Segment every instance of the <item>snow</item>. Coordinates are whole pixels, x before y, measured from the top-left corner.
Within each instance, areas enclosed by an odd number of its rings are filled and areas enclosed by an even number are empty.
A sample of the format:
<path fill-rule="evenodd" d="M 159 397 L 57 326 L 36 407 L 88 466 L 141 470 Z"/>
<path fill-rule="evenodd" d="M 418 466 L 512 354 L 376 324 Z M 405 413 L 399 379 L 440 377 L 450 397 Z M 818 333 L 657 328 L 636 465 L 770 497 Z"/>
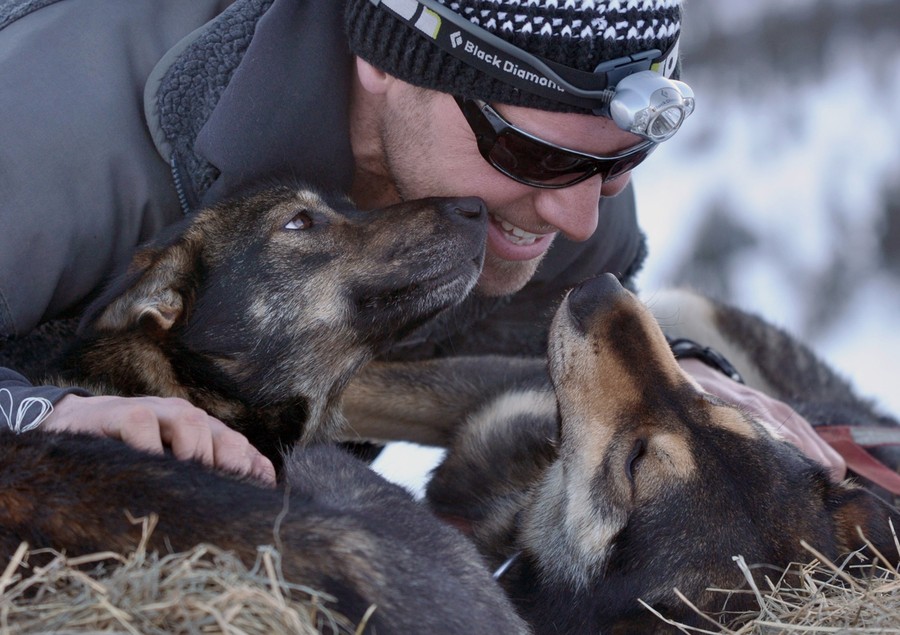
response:
<path fill-rule="evenodd" d="M 651 257 L 639 283 L 648 292 L 682 282 L 671 277 L 694 248 L 693 235 L 712 205 L 723 204 L 733 219 L 761 239 L 759 247 L 731 261 L 728 276 L 734 288 L 733 301 L 761 313 L 806 339 L 811 307 L 807 300 L 819 292 L 813 283 L 822 281 L 837 256 L 861 274 L 856 288 L 833 307 L 829 327 L 808 342 L 856 385 L 862 394 L 876 398 L 888 411 L 900 413 L 900 338 L 896 327 L 900 313 L 900 282 L 879 268 L 877 254 L 887 185 L 900 183 L 900 123 L 895 105 L 900 103 L 900 73 L 882 73 L 882 68 L 900 68 L 900 46 L 894 45 L 893 56 L 875 63 L 854 47 L 829 65 L 831 73 L 817 81 L 762 86 L 752 100 L 742 101 L 732 94 L 717 94 L 712 78 L 701 76 L 693 84 L 699 107 L 675 138 L 660 148 L 636 176 L 639 215 L 649 239 Z"/>

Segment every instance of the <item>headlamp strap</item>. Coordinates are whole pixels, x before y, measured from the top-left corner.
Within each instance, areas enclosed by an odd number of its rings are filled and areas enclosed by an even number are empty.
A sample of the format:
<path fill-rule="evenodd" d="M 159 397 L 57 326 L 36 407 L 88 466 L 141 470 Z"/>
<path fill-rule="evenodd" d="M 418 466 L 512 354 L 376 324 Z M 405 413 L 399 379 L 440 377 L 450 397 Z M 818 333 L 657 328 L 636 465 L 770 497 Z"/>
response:
<path fill-rule="evenodd" d="M 677 65 L 678 39 L 663 55 L 656 49 L 600 64 L 593 72 L 586 72 L 534 56 L 476 25 L 435 0 L 370 0 L 374 5 L 384 7 L 453 56 L 488 75 L 519 89 L 548 99 L 587 109 L 597 110 L 608 105 L 613 95 L 612 89 L 623 77 L 642 70 L 653 70 L 669 78 Z"/>

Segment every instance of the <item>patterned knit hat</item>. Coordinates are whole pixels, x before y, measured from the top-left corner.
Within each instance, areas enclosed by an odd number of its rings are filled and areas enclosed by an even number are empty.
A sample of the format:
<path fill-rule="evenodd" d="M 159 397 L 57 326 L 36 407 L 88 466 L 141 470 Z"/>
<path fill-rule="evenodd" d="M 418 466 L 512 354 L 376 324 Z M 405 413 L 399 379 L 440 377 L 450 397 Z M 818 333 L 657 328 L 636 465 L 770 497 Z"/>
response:
<path fill-rule="evenodd" d="M 677 46 L 681 22 L 681 0 L 438 0 L 443 10 L 450 10 L 505 42 L 549 62 L 590 74 L 602 63 L 642 53 L 654 49 L 666 56 L 665 68 L 653 68 L 672 78 L 677 78 Z M 351 51 L 373 65 L 408 83 L 457 95 L 553 111 L 590 112 L 587 108 L 553 99 L 552 91 L 529 92 L 527 84 L 504 81 L 464 61 L 447 46 L 439 46 L 417 0 L 347 0 L 345 26 Z M 432 22 L 441 22 L 434 12 Z M 520 77 L 525 74 L 515 65 Z"/>

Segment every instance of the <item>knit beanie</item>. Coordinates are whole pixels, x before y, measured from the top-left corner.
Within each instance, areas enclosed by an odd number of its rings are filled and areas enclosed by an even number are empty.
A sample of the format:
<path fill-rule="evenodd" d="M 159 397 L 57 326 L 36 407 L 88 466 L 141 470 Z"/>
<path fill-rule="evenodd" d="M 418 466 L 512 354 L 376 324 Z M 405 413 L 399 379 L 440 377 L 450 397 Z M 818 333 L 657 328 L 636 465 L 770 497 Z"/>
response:
<path fill-rule="evenodd" d="M 438 0 L 441 5 L 508 43 L 542 59 L 591 74 L 602 63 L 655 49 L 668 56 L 668 68 L 658 70 L 670 78 L 677 78 L 677 46 L 681 23 L 681 0 Z M 435 41 L 407 23 L 393 11 L 370 0 L 346 0 L 345 29 L 352 52 L 376 67 L 410 84 L 467 97 L 552 111 L 586 112 L 590 110 L 534 93 L 485 73 L 436 45 Z M 385 4 L 417 7 L 414 0 L 389 1 Z"/>

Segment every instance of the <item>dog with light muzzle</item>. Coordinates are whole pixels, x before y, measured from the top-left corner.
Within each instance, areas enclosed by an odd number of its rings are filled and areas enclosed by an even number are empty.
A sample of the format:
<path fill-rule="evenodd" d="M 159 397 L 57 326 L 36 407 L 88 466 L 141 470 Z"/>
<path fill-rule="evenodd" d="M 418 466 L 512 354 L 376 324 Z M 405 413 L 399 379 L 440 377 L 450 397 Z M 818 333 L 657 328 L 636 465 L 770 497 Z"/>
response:
<path fill-rule="evenodd" d="M 900 522 L 898 513 L 862 487 L 832 483 L 824 469 L 747 413 L 705 392 L 680 368 L 659 325 L 649 310 L 610 274 L 586 282 L 572 290 L 559 307 L 550 331 L 548 364 L 551 388 L 534 361 L 493 358 L 457 360 L 424 368 L 430 378 L 400 389 L 405 371 L 387 366 L 371 369 L 350 392 L 349 407 L 363 394 L 374 394 L 376 380 L 410 396 L 398 419 L 422 441 L 448 446 L 448 454 L 427 485 L 427 501 L 438 514 L 468 533 L 492 567 L 502 567 L 500 582 L 519 611 L 538 633 L 664 633 L 670 628 L 640 603 L 686 625 L 698 625 L 700 619 L 675 593 L 676 588 L 706 614 L 753 609 L 752 594 L 725 595 L 710 589 L 738 589 L 745 581 L 732 556 L 742 556 L 758 576 L 781 573 L 791 562 L 807 562 L 811 557 L 800 542 L 804 541 L 832 560 L 865 546 L 856 527 L 893 563 L 898 556 L 888 521 Z M 417 428 L 406 423 L 414 417 L 414 403 L 424 422 Z M 752 333 L 763 339 L 771 332 L 762 324 Z M 807 381 L 823 381 L 815 374 L 807 374 Z"/>

